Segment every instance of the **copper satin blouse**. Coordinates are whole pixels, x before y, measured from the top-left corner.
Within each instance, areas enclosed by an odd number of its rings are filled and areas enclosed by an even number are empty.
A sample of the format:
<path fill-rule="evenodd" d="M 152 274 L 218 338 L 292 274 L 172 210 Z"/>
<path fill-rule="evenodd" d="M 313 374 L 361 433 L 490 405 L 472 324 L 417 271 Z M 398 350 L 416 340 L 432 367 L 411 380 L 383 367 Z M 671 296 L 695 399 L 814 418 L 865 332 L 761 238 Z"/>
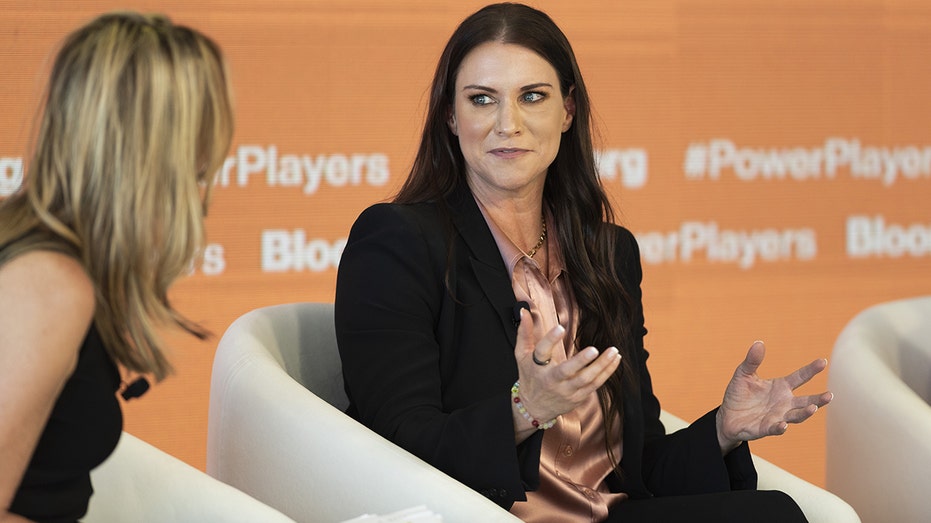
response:
<path fill-rule="evenodd" d="M 604 480 L 613 470 L 605 449 L 602 415 L 597 394 L 593 393 L 582 406 L 559 417 L 556 424 L 544 433 L 540 461 L 540 488 L 527 494 L 528 501 L 515 503 L 509 511 L 526 522 L 577 521 L 595 522 L 605 520 L 609 507 L 626 498 L 626 494 L 610 492 Z M 578 313 L 556 235 L 548 235 L 545 247 L 549 266 L 542 267 L 519 248 L 502 232 L 490 218 L 481 202 L 477 202 L 490 229 L 511 277 L 512 285 L 517 301 L 525 301 L 529 304 L 534 324 L 534 339 L 538 340 L 559 323 L 567 330 L 564 340 L 565 352 L 552 354 L 552 363 L 560 363 L 579 351 L 574 343 Z M 620 440 L 614 450 L 617 461 L 622 458 L 622 445 Z M 553 231 L 551 216 L 546 216 L 547 229 Z"/>

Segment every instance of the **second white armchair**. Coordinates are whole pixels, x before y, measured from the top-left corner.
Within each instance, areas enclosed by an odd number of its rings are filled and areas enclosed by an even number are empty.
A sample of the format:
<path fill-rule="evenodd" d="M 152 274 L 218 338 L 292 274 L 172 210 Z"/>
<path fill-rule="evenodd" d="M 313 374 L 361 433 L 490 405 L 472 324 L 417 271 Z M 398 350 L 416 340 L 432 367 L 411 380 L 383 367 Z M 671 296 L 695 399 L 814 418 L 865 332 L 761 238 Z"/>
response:
<path fill-rule="evenodd" d="M 827 448 L 826 485 L 850 502 L 866 522 L 914 522 L 931 520 L 931 499 L 925 474 L 931 466 L 931 330 L 931 296 L 892 301 L 872 306 L 851 319 L 836 341 L 829 371 L 828 386 L 836 395 L 827 411 Z"/>

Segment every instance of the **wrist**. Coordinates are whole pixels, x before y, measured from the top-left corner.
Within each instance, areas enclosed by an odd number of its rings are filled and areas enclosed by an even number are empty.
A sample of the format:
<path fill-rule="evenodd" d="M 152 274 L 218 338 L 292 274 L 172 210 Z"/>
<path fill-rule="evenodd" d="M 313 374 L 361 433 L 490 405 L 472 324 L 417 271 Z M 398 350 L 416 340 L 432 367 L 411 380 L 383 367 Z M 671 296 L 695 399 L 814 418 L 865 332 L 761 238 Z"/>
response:
<path fill-rule="evenodd" d="M 739 446 L 742 442 L 742 440 L 728 436 L 725 431 L 725 426 L 723 408 L 722 407 L 717 410 L 715 421 L 717 439 L 721 450 L 722 455 L 725 455 Z"/>
<path fill-rule="evenodd" d="M 556 423 L 557 417 L 546 421 L 539 420 L 533 417 L 527 409 L 520 396 L 520 385 L 518 379 L 511 388 L 511 397 L 513 405 L 524 419 L 532 425 L 534 429 L 540 429 L 545 430 L 550 428 Z"/>

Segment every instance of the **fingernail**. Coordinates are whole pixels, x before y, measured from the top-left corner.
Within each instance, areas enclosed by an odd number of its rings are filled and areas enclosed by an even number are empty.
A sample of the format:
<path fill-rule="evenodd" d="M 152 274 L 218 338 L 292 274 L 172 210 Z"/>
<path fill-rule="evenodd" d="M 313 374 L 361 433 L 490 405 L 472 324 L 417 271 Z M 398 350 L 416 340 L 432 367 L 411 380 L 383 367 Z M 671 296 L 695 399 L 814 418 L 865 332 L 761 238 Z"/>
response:
<path fill-rule="evenodd" d="M 619 352 L 617 348 L 612 346 L 608 348 L 609 353 L 609 357 L 613 359 L 613 358 L 618 357 L 620 356 Z"/>

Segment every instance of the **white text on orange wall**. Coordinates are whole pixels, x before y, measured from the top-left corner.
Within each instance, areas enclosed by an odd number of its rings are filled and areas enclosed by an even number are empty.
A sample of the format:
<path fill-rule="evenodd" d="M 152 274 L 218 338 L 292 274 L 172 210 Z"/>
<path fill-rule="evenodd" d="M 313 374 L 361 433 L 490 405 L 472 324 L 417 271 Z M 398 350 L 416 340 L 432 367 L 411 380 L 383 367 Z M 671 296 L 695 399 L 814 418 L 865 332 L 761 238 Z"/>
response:
<path fill-rule="evenodd" d="M 931 223 L 919 223 L 905 224 L 887 223 L 885 217 L 881 215 L 870 216 L 860 215 L 852 215 L 846 219 L 846 251 L 850 258 L 886 257 L 890 258 L 911 257 L 921 257 L 931 255 Z"/>
<path fill-rule="evenodd" d="M 295 272 L 307 271 L 314 272 L 321 272 L 337 268 L 343 250 L 346 244 L 346 238 L 340 238 L 332 241 L 322 238 L 308 238 L 304 229 L 295 229 L 293 230 L 263 230 L 261 238 L 261 267 L 263 272 L 270 273 Z"/>
<path fill-rule="evenodd" d="M 600 177 L 607 182 L 619 181 L 624 188 L 631 189 L 638 189 L 644 187 L 648 178 L 648 155 L 646 150 L 641 148 L 628 148 L 624 149 L 607 149 L 595 152 Z"/>
<path fill-rule="evenodd" d="M 383 186 L 388 182 L 390 175 L 388 155 L 381 153 L 339 153 L 311 155 L 307 154 L 280 154 L 276 145 L 239 145 L 232 156 L 228 157 L 217 178 L 217 186 L 222 187 L 236 186 L 244 187 L 254 183 L 256 177 L 264 178 L 263 182 L 270 187 L 300 188 L 305 195 L 312 195 L 325 185 L 339 188 L 350 186 Z"/>
<path fill-rule="evenodd" d="M 821 144 L 809 147 L 803 146 L 776 148 L 738 146 L 732 139 L 722 138 L 692 142 L 686 147 L 683 168 L 685 178 L 692 180 L 720 180 L 725 173 L 732 173 L 736 179 L 747 182 L 760 181 L 795 181 L 834 180 L 845 171 L 851 179 L 878 182 L 887 187 L 904 180 L 931 179 L 931 145 L 874 146 L 861 144 L 860 139 L 829 137 Z"/>
<path fill-rule="evenodd" d="M 223 274 L 226 268 L 225 251 L 223 245 L 216 243 L 210 243 L 205 246 L 203 250 L 202 256 L 192 262 L 189 268 L 189 276 L 198 273 L 208 276 L 217 276 Z"/>
<path fill-rule="evenodd" d="M 755 230 L 733 230 L 720 228 L 716 222 L 686 221 L 676 230 L 664 232 L 645 232 L 636 234 L 643 262 L 647 264 L 678 263 L 687 264 L 699 259 L 712 263 L 732 264 L 742 269 L 750 269 L 759 262 L 810 261 L 817 255 L 817 237 L 815 231 L 809 228 L 791 229 L 768 228 Z"/>

